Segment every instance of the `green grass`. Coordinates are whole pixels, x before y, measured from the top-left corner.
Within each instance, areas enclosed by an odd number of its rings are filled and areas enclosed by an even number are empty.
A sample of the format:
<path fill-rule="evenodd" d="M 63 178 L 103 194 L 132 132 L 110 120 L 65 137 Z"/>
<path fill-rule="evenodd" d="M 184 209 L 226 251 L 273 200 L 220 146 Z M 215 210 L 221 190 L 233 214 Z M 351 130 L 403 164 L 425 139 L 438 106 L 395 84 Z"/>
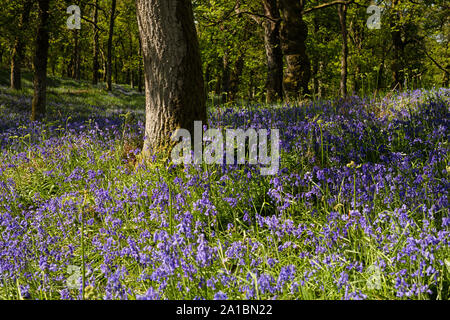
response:
<path fill-rule="evenodd" d="M 335 197 L 326 184 L 321 186 L 321 197 L 314 199 L 312 206 L 303 199 L 292 200 L 291 205 L 280 214 L 277 203 L 267 193 L 275 187 L 271 177 L 254 177 L 247 180 L 245 168 L 239 168 L 224 176 L 217 167 L 204 165 L 187 171 L 180 167 L 171 167 L 161 158 L 145 166 L 137 166 L 130 151 L 140 147 L 138 134 L 125 124 L 100 136 L 94 129 L 71 133 L 64 124 L 45 123 L 34 138 L 40 148 L 31 148 L 31 135 L 13 137 L 7 153 L 3 154 L 0 182 L 14 181 L 11 191 L 2 189 L 2 196 L 14 201 L 0 200 L 0 212 L 14 215 L 19 221 L 29 213 L 26 237 L 19 234 L 17 242 L 26 242 L 29 250 L 19 273 L 1 280 L 0 299 L 22 299 L 20 286 L 28 285 L 31 299 L 59 299 L 70 273 L 66 267 L 73 265 L 83 269 L 84 296 L 74 289 L 68 291 L 73 298 L 101 299 L 108 296 L 111 274 L 103 271 L 104 264 L 112 268 L 112 274 L 124 266 L 128 273 L 121 278 L 118 291 L 128 289 L 119 297 L 133 299 L 146 293 L 149 288 L 160 289 L 160 298 L 175 299 L 213 298 L 216 292 L 223 291 L 232 299 L 246 299 L 248 291 L 255 289 L 254 299 L 343 299 L 345 289 L 338 285 L 339 276 L 347 274 L 349 292 L 361 292 L 371 299 L 396 299 L 396 273 L 404 268 L 410 276 L 417 268 L 418 262 L 406 257 L 404 262 L 394 261 L 398 253 L 406 247 L 408 238 L 421 239 L 425 231 L 441 228 L 439 219 L 431 220 L 428 227 L 424 226 L 424 217 L 419 209 L 424 205 L 432 206 L 432 199 L 407 212 L 416 224 L 402 227 L 394 212 L 403 205 L 401 196 L 387 188 L 379 192 L 373 202 L 372 219 L 383 213 L 390 217 L 380 229 L 379 236 L 393 236 L 392 243 L 386 240 L 381 243 L 366 234 L 357 220 L 338 219 L 331 224 L 328 219 L 332 211 L 346 217 L 354 206 L 356 193 L 342 194 L 339 203 L 329 204 L 327 200 Z M 149 255 L 165 242 L 144 238 L 144 231 L 176 234 L 181 213 L 192 212 L 192 232 L 204 233 L 209 245 L 216 250 L 217 259 L 210 265 L 201 267 L 193 254 L 180 256 L 199 270 L 187 277 L 179 266 L 164 280 L 141 279 L 143 275 L 152 273 L 155 268 L 145 267 L 130 255 L 112 255 L 112 261 L 92 243 L 112 244 L 111 253 L 129 248 L 128 240 L 133 238 L 141 254 Z M 145 102 L 143 95 L 131 93 L 130 88 L 124 87 L 124 92 L 107 93 L 101 86 L 94 88 L 88 83 L 64 79 L 51 79 L 48 97 L 51 117 L 57 117 L 59 109 L 88 116 L 95 106 L 101 110 L 143 110 Z M 439 280 L 432 287 L 432 294 L 420 293 L 418 299 L 449 299 L 450 249 L 444 245 L 434 251 L 434 261 L 445 261 L 444 265 L 432 264 L 439 270 Z M 256 272 L 278 278 L 281 267 L 294 265 L 297 273 L 275 294 L 259 290 Z M 302 174 L 313 169 L 309 154 L 294 152 L 282 154 L 282 165 L 289 172 Z M 282 223 L 305 229 L 297 236 L 258 224 L 257 217 L 276 217 Z M 24 90 L 17 92 L 0 88 L 0 104 L 5 109 L 19 97 L 32 97 L 26 74 Z M 284 182 L 281 198 L 313 189 L 313 180 L 302 187 Z M 208 215 L 194 204 L 205 198 L 205 183 L 208 184 L 209 199 L 218 214 Z M 386 263 L 385 269 L 376 278 L 380 287 L 372 288 L 368 285 L 373 277 L 370 267 L 381 260 Z M 231 243 L 242 243 L 242 259 L 225 257 Z M 233 279 L 226 286 L 218 280 L 214 288 L 206 284 L 206 280 L 218 279 L 222 273 Z M 415 285 L 433 284 L 432 277 L 411 277 L 407 281 Z M 316 154 L 321 165 L 327 165 L 327 148 L 322 143 Z M 325 232 L 335 232 L 340 235 L 331 247 L 327 247 Z M 39 257 L 48 257 L 48 263 L 58 264 L 53 271 L 40 266 Z M 185 237 L 185 245 L 198 250 L 198 238 Z M 98 190 L 108 190 L 111 200 L 99 202 Z M 81 180 L 66 180 L 75 170 L 83 171 Z M 93 180 L 87 177 L 88 170 L 103 172 Z M 13 160 L 21 152 L 27 153 L 27 160 Z M 240 198 L 235 206 L 227 202 L 226 197 Z M 56 206 L 54 210 L 43 204 L 53 200 Z M 56 252 L 61 252 L 65 259 L 53 260 Z M 415 165 L 422 171 L 427 160 Z M 41 243 L 45 243 L 46 252 L 40 251 Z M 167 249 L 174 255 L 177 246 Z M 252 218 L 250 222 L 244 220 L 246 213 Z M 202 183 L 195 183 L 196 174 Z M 106 215 L 101 208 L 112 211 Z M 50 141 L 50 135 L 59 141 Z M 246 284 L 249 290 L 241 290 Z M 259 244 L 252 250 L 253 243 Z"/>

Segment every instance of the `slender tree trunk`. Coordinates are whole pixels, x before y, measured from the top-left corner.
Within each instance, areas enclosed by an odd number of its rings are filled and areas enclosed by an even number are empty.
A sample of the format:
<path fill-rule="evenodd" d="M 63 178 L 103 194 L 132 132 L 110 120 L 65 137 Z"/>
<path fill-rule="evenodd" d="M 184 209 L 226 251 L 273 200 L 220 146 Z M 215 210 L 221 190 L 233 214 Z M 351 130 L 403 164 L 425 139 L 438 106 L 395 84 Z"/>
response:
<path fill-rule="evenodd" d="M 319 75 L 317 80 L 318 92 L 317 90 L 318 97 L 319 99 L 323 97 L 325 94 L 325 88 L 322 79 L 324 72 L 325 68 L 325 64 L 324 61 L 320 61 L 319 63 L 319 67 L 318 71 Z"/>
<path fill-rule="evenodd" d="M 235 102 L 239 87 L 240 79 L 241 78 L 244 66 L 244 56 L 240 55 L 237 60 L 235 64 L 235 67 L 231 75 L 230 88 L 230 100 Z"/>
<path fill-rule="evenodd" d="M 31 120 L 33 121 L 42 119 L 45 115 L 46 109 L 46 97 L 47 75 L 47 63 L 49 43 L 49 28 L 48 24 L 49 16 L 49 4 L 50 0 L 38 0 L 39 12 L 39 24 L 37 32 L 36 45 L 36 50 L 34 60 L 34 94 L 32 102 L 32 107 Z"/>
<path fill-rule="evenodd" d="M 278 0 L 282 21 L 280 34 L 282 49 L 284 55 L 286 59 L 287 67 L 284 77 L 284 85 L 285 93 L 289 96 L 295 98 L 309 94 L 308 84 L 311 76 L 311 68 L 309 58 L 306 52 L 306 41 L 308 33 L 308 29 L 306 23 L 304 22 L 302 13 L 304 0 Z"/>
<path fill-rule="evenodd" d="M 215 90 L 215 95 L 219 96 L 221 94 L 222 90 L 222 76 L 218 73 L 216 77 L 215 87 L 214 92 Z"/>
<path fill-rule="evenodd" d="M 28 24 L 29 20 L 30 12 L 33 2 L 29 0 L 24 3 L 19 23 L 19 35 L 15 38 L 13 50 L 11 60 L 11 89 L 20 90 L 21 88 L 21 70 L 22 64 L 24 57 L 24 41 L 21 33 L 24 31 Z"/>
<path fill-rule="evenodd" d="M 222 86 L 222 102 L 228 102 L 230 93 L 230 85 L 231 75 L 230 70 L 229 55 L 226 51 L 223 57 L 223 65 Z"/>
<path fill-rule="evenodd" d="M 138 76 L 138 91 L 140 92 L 144 91 L 142 89 L 143 80 L 142 82 L 143 74 L 143 57 L 142 48 L 142 44 L 140 36 L 138 37 L 139 43 L 139 57 Z"/>
<path fill-rule="evenodd" d="M 254 99 L 256 90 L 255 89 L 255 80 L 254 82 L 255 76 L 255 71 L 251 69 L 250 74 L 249 92 L 249 100 L 252 101 Z"/>
<path fill-rule="evenodd" d="M 191 0 L 137 0 L 137 7 L 138 23 L 141 37 L 144 60 L 146 95 L 146 126 L 145 133 L 146 137 L 143 151 L 144 155 L 154 154 L 164 147 L 174 144 L 170 139 L 173 132 L 178 128 L 183 128 L 189 130 L 193 136 L 194 121 L 202 121 L 206 124 L 206 101 L 198 40 L 195 28 Z"/>
<path fill-rule="evenodd" d="M 394 12 L 391 18 L 391 33 L 393 48 L 394 55 L 392 65 L 391 65 L 393 77 L 392 88 L 396 89 L 401 90 L 404 82 L 404 62 L 403 60 L 405 44 L 402 38 L 402 27 L 401 23 L 400 10 L 398 7 L 400 0 L 394 0 L 392 4 L 393 6 Z"/>
<path fill-rule="evenodd" d="M 339 4 L 338 7 L 338 12 L 341 30 L 342 40 L 341 63 L 341 68 L 340 91 L 340 95 L 345 98 L 347 95 L 347 83 L 348 65 L 347 67 L 348 61 L 348 42 L 347 19 L 347 5 L 343 5 Z"/>
<path fill-rule="evenodd" d="M 142 77 L 143 71 L 142 65 L 140 62 L 138 73 L 138 92 L 142 92 L 143 90 L 142 81 L 143 75 Z"/>
<path fill-rule="evenodd" d="M 80 30 L 76 29 L 74 31 L 73 29 L 74 35 L 74 43 L 72 61 L 73 59 L 72 70 L 72 78 L 75 79 L 79 79 L 79 50 L 80 52 L 79 45 L 79 31 Z"/>
<path fill-rule="evenodd" d="M 361 72 L 361 66 L 358 62 L 355 67 L 355 72 L 352 86 L 352 90 L 353 94 L 358 95 L 360 88 L 360 84 L 359 79 Z"/>
<path fill-rule="evenodd" d="M 93 59 L 93 68 L 92 83 L 97 86 L 99 79 L 99 71 L 98 73 L 99 65 L 98 59 L 99 57 L 99 32 L 97 28 L 98 20 L 98 0 L 95 0 L 94 12 L 94 16 L 93 20 L 94 24 L 94 38 Z"/>
<path fill-rule="evenodd" d="M 281 48 L 280 35 L 280 22 L 281 22 L 278 8 L 276 0 L 263 0 L 264 14 L 270 19 L 265 19 L 262 24 L 264 29 L 264 41 L 267 64 L 267 73 L 266 88 L 267 92 L 266 99 L 267 103 L 271 103 L 283 99 L 283 56 Z"/>
<path fill-rule="evenodd" d="M 107 49 L 107 71 L 106 69 L 107 75 L 107 89 L 108 91 L 112 91 L 112 49 L 113 41 L 114 25 L 116 6 L 116 0 L 112 0 L 111 11 L 109 29 L 109 33 Z"/>
<path fill-rule="evenodd" d="M 211 68 L 210 64 L 207 64 L 205 70 L 204 81 L 205 79 L 205 91 L 206 95 L 208 95 L 210 91 L 210 87 L 209 84 L 211 80 Z"/>
<path fill-rule="evenodd" d="M 11 89 L 18 90 L 22 89 L 21 88 L 21 65 L 23 57 L 23 47 L 24 45 L 20 38 L 21 37 L 17 37 L 15 41 L 11 59 L 11 75 L 10 73 L 11 79 Z"/>
<path fill-rule="evenodd" d="M 114 58 L 114 81 L 115 83 L 119 83 L 118 76 L 118 62 L 117 55 L 115 55 Z"/>
<path fill-rule="evenodd" d="M 130 82 L 131 88 L 134 88 L 134 63 L 131 63 L 133 55 L 134 50 L 133 43 L 133 39 L 131 33 L 131 31 L 129 35 L 130 39 L 129 46 L 130 52 L 129 56 L 130 60 L 130 65 L 129 63 L 128 71 L 130 74 Z"/>

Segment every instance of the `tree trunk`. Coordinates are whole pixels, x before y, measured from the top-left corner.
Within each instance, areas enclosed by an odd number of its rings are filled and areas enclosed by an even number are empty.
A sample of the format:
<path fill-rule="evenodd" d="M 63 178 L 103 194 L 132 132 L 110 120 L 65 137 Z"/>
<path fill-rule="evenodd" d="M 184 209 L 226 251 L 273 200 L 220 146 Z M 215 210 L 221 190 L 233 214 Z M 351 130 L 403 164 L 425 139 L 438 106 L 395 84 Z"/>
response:
<path fill-rule="evenodd" d="M 235 101 L 238 93 L 239 85 L 243 70 L 244 66 L 244 57 L 241 53 L 238 58 L 235 64 L 235 67 L 231 75 L 230 86 L 230 99 L 231 101 Z"/>
<path fill-rule="evenodd" d="M 139 56 L 138 75 L 138 92 L 142 92 L 143 91 L 142 88 L 143 80 L 142 82 L 143 74 L 143 64 L 142 43 L 140 37 L 140 36 L 138 37 L 139 43 Z"/>
<path fill-rule="evenodd" d="M 39 12 L 39 24 L 37 32 L 35 57 L 34 58 L 34 94 L 32 102 L 32 107 L 31 120 L 33 121 L 42 119 L 45 115 L 46 109 L 46 96 L 47 74 L 47 63 L 49 43 L 49 28 L 48 24 L 49 16 L 49 4 L 50 0 L 38 0 Z"/>
<path fill-rule="evenodd" d="M 107 75 L 107 89 L 108 91 L 112 91 L 112 46 L 114 29 L 114 25 L 116 6 L 116 0 L 112 0 L 110 19 L 109 30 L 109 34 L 107 48 L 107 71 L 106 69 Z"/>
<path fill-rule="evenodd" d="M 317 94 L 319 99 L 320 99 L 325 96 L 326 90 L 325 92 L 325 87 L 323 82 L 322 79 L 324 73 L 325 67 L 325 63 L 324 61 L 320 61 L 319 63 L 319 67 L 318 71 L 319 75 L 317 81 Z"/>
<path fill-rule="evenodd" d="M 264 14 L 272 20 L 266 19 L 263 21 L 264 35 L 264 41 L 267 64 L 267 69 L 266 91 L 267 89 L 266 99 L 267 103 L 271 103 L 283 99 L 283 56 L 281 48 L 280 35 L 280 22 L 281 22 L 276 0 L 263 0 Z"/>
<path fill-rule="evenodd" d="M 99 71 L 98 73 L 99 65 L 98 59 L 99 55 L 99 33 L 97 28 L 98 20 L 98 0 L 95 0 L 94 12 L 94 16 L 93 20 L 94 24 L 94 38 L 93 59 L 93 74 L 92 83 L 97 86 L 99 79 Z"/>
<path fill-rule="evenodd" d="M 118 62 L 117 55 L 115 55 L 114 58 L 114 81 L 116 84 L 119 83 L 118 76 Z"/>
<path fill-rule="evenodd" d="M 403 62 L 404 50 L 405 44 L 402 38 L 402 30 L 400 13 L 400 9 L 398 8 L 399 0 L 394 0 L 392 4 L 393 6 L 394 12 L 391 18 L 391 34 L 394 54 L 393 61 L 391 66 L 392 70 L 393 78 L 392 88 L 395 89 L 401 90 L 404 82 L 404 60 Z"/>
<path fill-rule="evenodd" d="M 222 102 L 224 103 L 228 102 L 230 93 L 230 86 L 231 76 L 230 69 L 229 56 L 227 52 L 226 51 L 223 57 L 223 65 L 222 86 Z"/>
<path fill-rule="evenodd" d="M 134 90 L 134 63 L 132 63 L 134 49 L 133 44 L 133 38 L 131 32 L 129 34 L 130 40 L 129 44 L 130 54 L 129 53 L 130 64 L 128 68 L 128 72 L 130 73 L 130 85 Z"/>
<path fill-rule="evenodd" d="M 300 96 L 309 94 L 308 84 L 311 76 L 311 68 L 309 59 L 306 52 L 306 46 L 305 42 L 308 34 L 308 29 L 306 24 L 303 20 L 302 12 L 303 8 L 303 1 L 295 0 L 278 0 L 282 21 L 280 35 L 283 55 L 286 57 L 287 69 L 284 78 L 284 86 L 285 92 L 289 97 L 297 98 Z"/>
<path fill-rule="evenodd" d="M 72 74 L 72 78 L 78 80 L 79 78 L 80 59 L 79 38 L 79 31 L 80 30 L 77 29 L 73 30 L 74 34 L 74 41 L 73 54 L 72 61 L 73 59 L 72 69 L 73 67 Z"/>
<path fill-rule="evenodd" d="M 211 68 L 210 64 L 207 64 L 205 70 L 204 80 L 205 82 L 205 92 L 207 97 L 210 91 L 211 72 Z"/>
<path fill-rule="evenodd" d="M 29 0 L 24 3 L 24 4 L 20 18 L 19 25 L 19 35 L 15 38 L 13 50 L 11 60 L 11 85 L 11 89 L 17 90 L 21 90 L 21 70 L 22 64 L 24 57 L 24 41 L 21 33 L 25 30 L 28 24 L 29 20 L 30 12 L 33 2 Z"/>
<path fill-rule="evenodd" d="M 188 129 L 193 136 L 194 121 L 202 121 L 206 124 L 206 101 L 198 40 L 195 28 L 191 0 L 137 0 L 137 14 L 144 58 L 144 66 L 146 97 L 146 126 L 145 133 L 146 137 L 143 151 L 144 155 L 155 154 L 165 147 L 173 144 L 170 139 L 173 132 L 178 128 Z"/>
<path fill-rule="evenodd" d="M 15 41 L 11 59 L 11 75 L 10 73 L 11 81 L 10 83 L 11 89 L 17 90 L 21 90 L 21 66 L 23 58 L 23 47 L 24 45 L 22 41 L 20 36 L 15 39 Z"/>
<path fill-rule="evenodd" d="M 345 98 L 347 95 L 347 77 L 348 69 L 347 65 L 348 61 L 348 40 L 347 21 L 346 23 L 347 15 L 347 5 L 343 5 L 339 4 L 338 7 L 338 12 L 341 30 L 342 40 L 341 63 L 341 68 L 340 91 L 340 95 Z"/>

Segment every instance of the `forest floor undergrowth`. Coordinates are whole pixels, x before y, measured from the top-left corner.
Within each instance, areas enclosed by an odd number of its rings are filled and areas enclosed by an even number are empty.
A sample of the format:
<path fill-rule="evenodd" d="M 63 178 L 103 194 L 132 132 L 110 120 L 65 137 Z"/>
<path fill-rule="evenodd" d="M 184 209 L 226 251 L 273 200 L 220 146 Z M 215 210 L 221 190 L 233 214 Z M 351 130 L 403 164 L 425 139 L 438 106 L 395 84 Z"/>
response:
<path fill-rule="evenodd" d="M 256 165 L 221 165 L 177 166 L 166 159 L 155 158 L 143 165 L 136 160 L 142 148 L 145 97 L 127 86 L 116 87 L 112 94 L 83 82 L 50 78 L 48 116 L 44 122 L 30 122 L 31 84 L 26 77 L 24 90 L 14 93 L 0 80 L 0 299 L 448 299 L 450 295 L 450 221 L 448 208 L 449 146 L 448 141 L 450 89 L 409 91 L 375 99 L 352 97 L 346 100 L 272 106 L 257 104 L 233 108 L 217 107 L 209 113 L 209 127 L 257 129 L 279 128 L 281 137 L 281 161 L 279 173 L 263 177 Z"/>

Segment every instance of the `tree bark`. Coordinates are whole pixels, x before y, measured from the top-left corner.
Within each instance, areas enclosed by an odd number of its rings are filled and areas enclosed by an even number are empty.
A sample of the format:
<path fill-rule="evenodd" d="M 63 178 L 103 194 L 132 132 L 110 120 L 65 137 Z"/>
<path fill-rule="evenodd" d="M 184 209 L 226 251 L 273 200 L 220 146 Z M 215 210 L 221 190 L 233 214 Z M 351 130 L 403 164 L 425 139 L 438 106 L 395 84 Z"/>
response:
<path fill-rule="evenodd" d="M 223 64 L 222 85 L 222 102 L 226 103 L 229 99 L 230 93 L 231 70 L 230 72 L 229 54 L 226 51 L 223 57 Z"/>
<path fill-rule="evenodd" d="M 25 46 L 23 38 L 22 33 L 26 28 L 28 24 L 29 20 L 30 12 L 33 2 L 29 0 L 24 3 L 19 23 L 19 33 L 16 37 L 14 43 L 14 47 L 12 52 L 11 63 L 11 72 L 10 76 L 11 84 L 11 89 L 17 90 L 21 90 L 21 69 L 24 57 L 24 46 Z"/>
<path fill-rule="evenodd" d="M 134 63 L 131 63 L 131 62 L 133 58 L 134 47 L 133 44 L 133 38 L 131 32 L 129 34 L 130 39 L 129 46 L 130 52 L 129 56 L 130 60 L 130 64 L 128 68 L 128 70 L 130 74 L 130 85 L 133 90 L 135 86 L 134 81 Z"/>
<path fill-rule="evenodd" d="M 281 49 L 280 34 L 280 24 L 281 20 L 276 0 L 263 0 L 264 15 L 271 19 L 264 19 L 263 23 L 262 23 L 264 31 L 264 42 L 267 64 L 266 97 L 267 104 L 283 99 L 283 54 Z"/>
<path fill-rule="evenodd" d="M 348 61 L 348 42 L 347 19 L 347 5 L 339 4 L 338 7 L 338 12 L 341 30 L 342 41 L 341 62 L 341 68 L 340 91 L 340 95 L 345 98 L 347 95 L 347 83 L 348 65 L 347 67 Z"/>
<path fill-rule="evenodd" d="M 286 57 L 287 68 L 284 77 L 284 86 L 285 92 L 288 96 L 296 98 L 309 94 L 308 84 L 311 76 L 311 67 L 309 59 L 306 52 L 306 41 L 308 33 L 308 29 L 306 24 L 303 19 L 302 11 L 304 6 L 304 0 L 278 0 L 282 21 L 280 35 L 283 55 Z"/>
<path fill-rule="evenodd" d="M 47 75 L 47 63 L 49 43 L 49 27 L 48 23 L 49 17 L 49 4 L 50 0 L 38 0 L 39 12 L 39 24 L 37 32 L 36 47 L 34 62 L 34 94 L 32 102 L 32 107 L 31 120 L 33 121 L 42 119 L 45 115 L 46 109 L 46 97 Z"/>
<path fill-rule="evenodd" d="M 194 121 L 202 121 L 206 124 L 206 100 L 198 40 L 195 28 L 191 0 L 137 0 L 137 14 L 144 58 L 145 89 L 146 95 L 146 119 L 145 140 L 143 152 L 144 156 L 156 153 L 163 149 L 174 144 L 170 139 L 173 132 L 178 128 L 188 129 L 193 136 Z"/>
<path fill-rule="evenodd" d="M 94 33 L 93 54 L 93 68 L 92 83 L 97 86 L 99 79 L 99 71 L 98 73 L 99 65 L 98 59 L 99 57 L 99 32 L 97 28 L 98 20 L 98 0 L 95 0 L 94 12 L 94 16 L 93 20 L 94 24 Z"/>
<path fill-rule="evenodd" d="M 244 57 L 241 53 L 238 58 L 235 64 L 235 69 L 234 67 L 232 74 L 231 72 L 230 89 L 230 99 L 231 101 L 235 101 L 238 93 L 239 85 L 243 71 L 244 67 Z"/>
<path fill-rule="evenodd" d="M 138 79 L 137 77 L 138 83 L 138 92 L 142 92 L 143 80 L 142 82 L 143 74 L 143 59 L 142 46 L 142 42 L 140 36 L 138 37 L 139 43 L 139 56 L 138 75 Z"/>
<path fill-rule="evenodd" d="M 393 61 L 391 66 L 393 77 L 392 88 L 395 89 L 401 90 L 404 82 L 404 62 L 403 60 L 405 44 L 402 38 L 402 28 L 400 20 L 400 10 L 398 7 L 400 0 L 394 0 L 392 4 L 394 12 L 391 18 L 391 34 L 394 54 Z"/>
<path fill-rule="evenodd" d="M 112 0 L 111 9 L 109 28 L 109 32 L 107 48 L 107 71 L 106 69 L 107 75 L 107 89 L 108 91 L 112 91 L 112 46 L 114 29 L 114 25 L 116 6 L 116 0 Z"/>
<path fill-rule="evenodd" d="M 80 63 L 81 55 L 80 57 L 79 31 L 80 30 L 77 29 L 73 30 L 74 34 L 74 43 L 72 61 L 73 59 L 72 68 L 73 68 L 72 73 L 72 78 L 78 80 L 79 80 L 80 76 Z"/>

